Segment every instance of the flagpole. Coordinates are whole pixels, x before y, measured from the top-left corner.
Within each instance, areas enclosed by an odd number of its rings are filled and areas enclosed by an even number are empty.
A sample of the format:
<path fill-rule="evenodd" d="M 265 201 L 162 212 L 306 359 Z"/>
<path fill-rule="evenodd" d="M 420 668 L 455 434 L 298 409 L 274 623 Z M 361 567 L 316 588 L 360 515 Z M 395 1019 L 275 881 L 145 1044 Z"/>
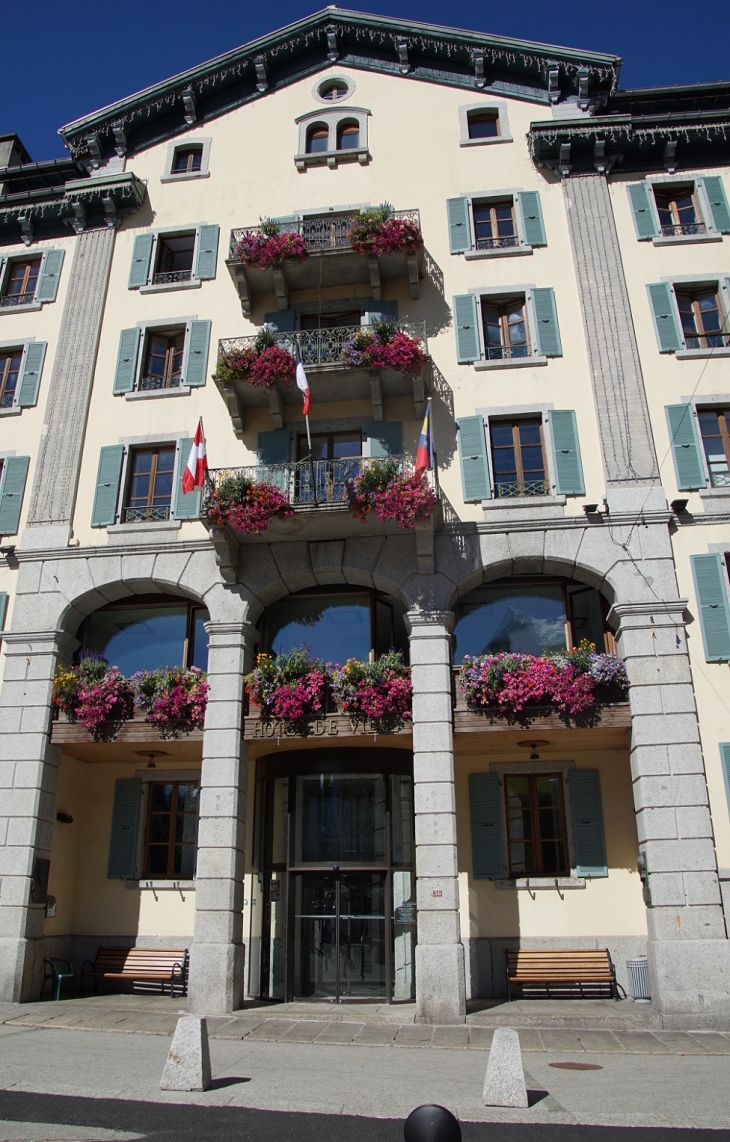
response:
<path fill-rule="evenodd" d="M 308 445 L 310 473 L 314 506 L 318 506 L 317 499 L 314 465 L 312 451 L 311 436 L 308 412 L 304 413 Z M 296 338 L 297 360 L 298 366 L 303 369 L 301 362 L 301 348 L 298 334 Z M 308 394 L 305 393 L 305 408 Z"/>

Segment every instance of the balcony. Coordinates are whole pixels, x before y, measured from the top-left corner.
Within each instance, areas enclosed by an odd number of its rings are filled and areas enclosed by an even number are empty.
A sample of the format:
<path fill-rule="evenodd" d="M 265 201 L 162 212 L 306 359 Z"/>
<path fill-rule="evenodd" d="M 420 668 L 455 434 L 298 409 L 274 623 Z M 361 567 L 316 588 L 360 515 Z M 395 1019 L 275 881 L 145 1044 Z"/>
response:
<path fill-rule="evenodd" d="M 361 400 L 371 400 L 374 421 L 383 421 L 383 398 L 413 395 L 414 417 L 424 416 L 426 395 L 433 391 L 433 380 L 428 353 L 425 321 L 397 322 L 396 329 L 417 340 L 427 360 L 419 375 L 404 376 L 392 369 L 371 370 L 366 367 L 357 367 L 342 357 L 345 344 L 364 327 L 358 325 L 275 334 L 276 343 L 293 355 L 297 339 L 310 388 L 312 404 Z M 246 409 L 269 408 L 274 428 L 282 428 L 284 405 L 301 406 L 302 394 L 295 386 L 277 386 L 268 390 L 244 380 L 224 378 L 214 375 L 213 379 L 227 404 L 236 435 L 240 438 L 244 431 Z M 254 347 L 256 337 L 225 338 L 219 341 L 218 362 L 231 353 Z"/>
<path fill-rule="evenodd" d="M 411 298 L 417 299 L 420 295 L 420 280 L 425 274 L 424 252 L 396 252 L 373 257 L 364 256 L 353 249 L 349 235 L 351 228 L 360 215 L 357 211 L 331 213 L 286 224 L 283 229 L 303 237 L 306 256 L 302 261 L 288 260 L 281 264 L 264 268 L 258 265 L 244 266 L 236 255 L 236 250 L 244 235 L 260 233 L 259 226 L 232 230 L 227 265 L 239 294 L 243 313 L 249 317 L 256 294 L 276 293 L 279 310 L 289 309 L 290 292 L 299 290 L 370 284 L 373 301 L 381 300 L 382 281 L 405 279 L 409 281 Z M 393 211 L 394 218 L 414 223 L 420 229 L 419 210 Z"/>

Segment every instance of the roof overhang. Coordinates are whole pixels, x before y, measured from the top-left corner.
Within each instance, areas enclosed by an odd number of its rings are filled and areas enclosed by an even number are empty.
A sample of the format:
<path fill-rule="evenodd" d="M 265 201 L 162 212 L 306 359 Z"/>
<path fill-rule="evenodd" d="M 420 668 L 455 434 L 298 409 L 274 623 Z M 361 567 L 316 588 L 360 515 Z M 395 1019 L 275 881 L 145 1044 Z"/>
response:
<path fill-rule="evenodd" d="M 123 218 L 139 209 L 146 196 L 146 185 L 130 172 L 67 181 L 63 185 L 0 198 L 0 243 L 24 242 L 28 244 L 40 236 L 63 233 L 67 227 L 78 234 L 88 229 L 107 227 L 116 228 Z"/>

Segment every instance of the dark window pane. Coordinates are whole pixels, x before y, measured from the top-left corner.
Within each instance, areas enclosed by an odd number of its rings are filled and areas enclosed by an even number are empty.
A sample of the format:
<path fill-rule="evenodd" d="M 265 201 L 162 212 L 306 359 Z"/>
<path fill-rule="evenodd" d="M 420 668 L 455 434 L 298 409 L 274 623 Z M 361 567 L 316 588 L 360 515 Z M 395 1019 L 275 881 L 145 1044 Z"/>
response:
<path fill-rule="evenodd" d="M 275 653 L 301 646 L 308 646 L 312 655 L 330 661 L 343 663 L 349 658 L 368 659 L 371 647 L 370 599 L 366 596 L 328 596 L 290 597 L 273 604 L 267 611 L 268 649 Z"/>
<path fill-rule="evenodd" d="M 187 844 L 182 846 L 179 858 L 179 866 L 178 870 L 179 874 L 182 878 L 191 878 L 195 876 L 196 858 L 196 846 Z"/>
<path fill-rule="evenodd" d="M 167 845 L 158 845 L 156 846 L 149 846 L 147 851 L 146 872 L 146 876 L 153 876 L 158 875 L 165 876 L 167 873 L 168 849 Z"/>
<path fill-rule="evenodd" d="M 500 651 L 510 651 L 540 655 L 545 648 L 555 651 L 565 649 L 565 610 L 562 589 L 558 584 L 540 586 L 482 587 L 470 592 L 456 606 L 455 645 L 455 663 L 461 663 L 465 654 L 496 653 Z"/>
<path fill-rule="evenodd" d="M 357 149 L 359 146 L 359 128 L 356 126 L 347 126 L 340 132 L 339 143 L 339 149 Z"/>
<path fill-rule="evenodd" d="M 170 811 L 172 803 L 173 784 L 151 783 L 150 787 L 151 807 L 151 812 L 162 811 Z"/>
<path fill-rule="evenodd" d="M 208 656 L 208 635 L 205 629 L 205 623 L 209 621 L 208 611 L 201 609 L 195 609 L 193 613 L 193 624 L 192 637 L 193 643 L 190 664 L 202 670 L 207 670 Z"/>
<path fill-rule="evenodd" d="M 473 113 L 468 115 L 469 138 L 474 139 L 493 137 L 497 137 L 499 133 L 498 126 L 498 115 L 487 113 L 483 114 Z"/>
<path fill-rule="evenodd" d="M 199 788 L 197 784 L 180 784 L 178 787 L 178 809 L 182 812 L 197 812 Z"/>
<path fill-rule="evenodd" d="M 169 841 L 170 825 L 170 816 L 167 814 L 160 814 L 154 813 L 150 818 L 149 839 L 151 843 L 165 843 Z"/>
<path fill-rule="evenodd" d="M 329 133 L 327 128 L 314 130 L 309 136 L 307 149 L 309 153 L 319 153 L 328 151 Z"/>
<path fill-rule="evenodd" d="M 102 652 L 105 658 L 127 676 L 138 670 L 152 670 L 160 667 L 183 665 L 188 610 L 186 606 L 167 607 L 120 607 L 96 612 L 90 616 L 85 645 Z M 207 612 L 203 612 L 207 621 Z"/>

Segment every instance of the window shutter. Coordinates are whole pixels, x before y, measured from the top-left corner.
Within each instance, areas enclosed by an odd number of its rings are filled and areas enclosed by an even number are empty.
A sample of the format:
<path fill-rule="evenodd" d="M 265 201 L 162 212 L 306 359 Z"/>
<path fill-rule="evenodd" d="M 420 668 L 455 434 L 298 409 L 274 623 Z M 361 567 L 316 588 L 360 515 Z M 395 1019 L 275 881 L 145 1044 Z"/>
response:
<path fill-rule="evenodd" d="M 7 612 L 8 601 L 9 597 L 7 592 L 0 592 L 0 631 L 4 630 Z"/>
<path fill-rule="evenodd" d="M 502 848 L 500 783 L 497 774 L 469 774 L 469 783 L 472 841 L 473 875 L 475 879 L 502 879 L 505 873 Z"/>
<path fill-rule="evenodd" d="M 17 403 L 19 407 L 32 407 L 37 404 L 40 382 L 47 345 L 44 341 L 27 342 L 19 380 Z"/>
<path fill-rule="evenodd" d="M 64 249 L 47 249 L 44 254 L 35 295 L 35 302 L 52 302 L 56 300 L 61 270 L 64 258 Z"/>
<path fill-rule="evenodd" d="M 712 219 L 713 228 L 720 233 L 726 234 L 730 233 L 730 212 L 722 178 L 718 176 L 705 176 L 701 180 L 708 202 Z"/>
<path fill-rule="evenodd" d="M 257 433 L 257 463 L 261 465 L 285 463 L 290 462 L 290 429 L 284 429 Z"/>
<path fill-rule="evenodd" d="M 524 239 L 527 244 L 534 247 L 539 247 L 547 245 L 539 192 L 535 191 L 524 191 L 517 194 L 518 205 L 521 214 Z"/>
<path fill-rule="evenodd" d="M 0 536 L 7 536 L 17 534 L 19 527 L 20 515 L 30 459 L 24 456 L 7 457 L 3 463 L 0 485 Z"/>
<path fill-rule="evenodd" d="M 727 577 L 720 554 L 712 553 L 691 556 L 691 562 L 706 661 L 711 662 L 730 660 L 730 609 L 728 604 Z"/>
<path fill-rule="evenodd" d="M 548 357 L 562 356 L 562 348 L 558 325 L 554 293 L 552 288 L 532 289 L 532 295 L 536 324 L 536 338 L 538 351 L 540 355 Z"/>
<path fill-rule="evenodd" d="M 663 353 L 674 352 L 683 348 L 683 341 L 679 325 L 675 303 L 672 291 L 669 283 L 661 282 L 646 285 L 652 310 L 659 351 Z"/>
<path fill-rule="evenodd" d="M 653 192 L 652 188 L 645 182 L 627 185 L 627 189 L 633 216 L 636 233 L 639 240 L 650 239 L 659 235 L 659 227 L 655 207 Z"/>
<path fill-rule="evenodd" d="M 135 384 L 139 344 L 141 331 L 137 328 L 129 328 L 121 330 L 113 387 L 113 395 L 119 395 L 133 391 Z"/>
<path fill-rule="evenodd" d="M 581 877 L 608 877 L 608 871 L 604 835 L 599 776 L 598 770 L 571 770 L 568 775 L 571 803 L 576 870 L 576 874 Z"/>
<path fill-rule="evenodd" d="M 279 332 L 293 332 L 295 327 L 295 311 L 291 309 L 265 313 L 264 318 L 265 324 L 273 327 L 274 331 Z"/>
<path fill-rule="evenodd" d="M 135 871 L 141 790 L 141 781 L 137 779 L 117 779 L 115 786 L 115 791 L 107 878 L 134 879 Z"/>
<path fill-rule="evenodd" d="M 453 296 L 453 306 L 457 348 L 457 359 L 459 363 L 473 362 L 480 359 L 480 346 L 478 330 L 477 305 L 477 298 L 471 294 Z"/>
<path fill-rule="evenodd" d="M 695 422 L 694 409 L 692 404 L 669 405 L 665 407 L 669 430 L 678 490 L 693 490 L 706 487 L 707 483 Z"/>
<path fill-rule="evenodd" d="M 362 325 L 372 325 L 381 321 L 397 322 L 398 318 L 398 305 L 397 301 L 381 301 L 377 302 L 365 302 L 363 309 Z"/>
<path fill-rule="evenodd" d="M 471 250 L 472 244 L 470 217 L 470 203 L 468 198 L 464 197 L 447 199 L 447 212 L 448 218 L 450 253 L 459 253 Z"/>
<path fill-rule="evenodd" d="M 730 743 L 719 743 L 723 775 L 729 811 L 730 809 Z"/>
<path fill-rule="evenodd" d="M 402 427 L 401 422 L 371 422 L 367 427 L 367 437 L 369 445 L 369 457 L 374 458 L 382 458 L 390 456 L 402 456 Z"/>
<path fill-rule="evenodd" d="M 124 453 L 124 447 L 119 445 L 101 447 L 93 507 L 91 525 L 95 527 L 110 526 L 116 523 L 116 512 Z"/>
<path fill-rule="evenodd" d="M 556 483 L 556 492 L 561 495 L 585 495 L 585 489 L 575 412 L 571 410 L 554 410 L 547 414 L 550 425 L 550 432 Z"/>
<path fill-rule="evenodd" d="M 214 279 L 216 275 L 217 257 L 219 237 L 219 225 L 202 225 L 197 228 L 196 255 L 194 273 L 194 277 L 200 280 L 207 280 Z"/>
<path fill-rule="evenodd" d="M 136 235 L 134 243 L 133 254 L 128 283 L 128 289 L 139 288 L 147 284 L 150 276 L 150 265 L 154 240 L 154 235 L 150 233 Z"/>
<path fill-rule="evenodd" d="M 187 520 L 199 518 L 201 510 L 202 489 L 197 489 L 188 493 L 183 492 L 182 483 L 182 476 L 194 441 L 191 437 L 178 440 L 177 446 L 172 501 L 172 518 L 178 520 Z"/>
<path fill-rule="evenodd" d="M 185 362 L 183 374 L 185 384 L 189 386 L 201 386 L 205 384 L 208 361 L 211 323 L 208 319 L 200 321 L 191 321 L 186 329 Z"/>
<path fill-rule="evenodd" d="M 491 498 L 491 486 L 489 472 L 484 421 L 480 415 L 457 419 L 457 435 L 462 481 L 463 497 L 465 503 L 476 502 Z"/>

